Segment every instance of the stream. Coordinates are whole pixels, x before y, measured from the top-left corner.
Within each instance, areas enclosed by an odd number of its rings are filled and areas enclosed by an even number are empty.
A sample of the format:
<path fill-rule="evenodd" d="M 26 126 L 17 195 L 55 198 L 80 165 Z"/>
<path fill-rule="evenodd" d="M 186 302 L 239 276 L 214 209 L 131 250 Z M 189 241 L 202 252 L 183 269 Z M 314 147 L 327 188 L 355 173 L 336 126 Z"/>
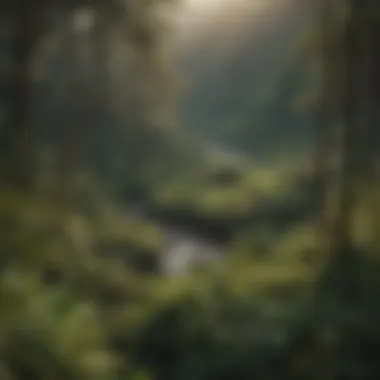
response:
<path fill-rule="evenodd" d="M 223 257 L 223 249 L 220 245 L 213 241 L 196 235 L 190 232 L 178 230 L 169 226 L 166 230 L 167 247 L 163 253 L 162 257 L 161 268 L 163 274 L 170 275 L 180 275 L 185 273 L 196 266 L 203 265 L 221 260 Z"/>
<path fill-rule="evenodd" d="M 166 240 L 165 248 L 161 255 L 161 272 L 165 275 L 172 276 L 183 275 L 195 267 L 209 264 L 222 260 L 224 255 L 223 246 L 219 243 L 188 229 L 167 224 L 162 227 Z M 137 206 L 133 211 L 133 215 L 136 219 L 143 220 L 150 222 L 152 221 L 147 212 Z"/>

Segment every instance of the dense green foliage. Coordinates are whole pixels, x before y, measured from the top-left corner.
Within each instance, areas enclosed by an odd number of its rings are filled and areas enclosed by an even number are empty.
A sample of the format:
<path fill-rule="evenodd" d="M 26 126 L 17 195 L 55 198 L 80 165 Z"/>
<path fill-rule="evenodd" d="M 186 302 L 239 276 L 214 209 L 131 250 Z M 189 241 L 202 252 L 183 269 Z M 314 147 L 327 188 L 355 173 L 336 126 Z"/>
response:
<path fill-rule="evenodd" d="M 357 155 L 350 131 L 362 139 L 371 136 L 348 119 L 339 125 L 341 166 L 333 173 L 342 182 L 332 187 L 329 175 L 320 188 L 333 198 L 333 209 L 325 198 L 323 205 L 335 223 L 319 226 L 320 205 L 315 206 L 318 185 L 305 160 L 304 150 L 309 150 L 311 108 L 316 107 L 313 83 L 302 51 L 283 68 L 268 65 L 275 59 L 266 56 L 252 69 L 241 97 L 235 97 L 235 111 L 224 106 L 216 125 L 206 116 L 209 136 L 247 150 L 266 150 L 267 161 L 256 162 L 246 155 L 230 155 L 213 149 L 192 133 L 203 125 L 197 118 L 205 116 L 200 108 L 183 123 L 198 123 L 187 130 L 180 126 L 170 48 L 170 17 L 166 18 L 175 5 L 167 1 L 39 1 L 27 3 L 5 1 L 2 20 L 0 78 L 6 90 L 0 101 L 2 160 L 0 199 L 0 380 L 161 380 L 300 379 L 373 380 L 380 374 L 377 354 L 380 347 L 379 312 L 379 183 L 346 165 L 360 158 L 362 167 L 376 166 L 367 157 Z M 210 240 L 212 245 L 198 244 L 195 249 L 204 256 L 217 245 L 220 257 L 210 265 L 188 266 L 186 273 L 164 273 L 162 264 L 189 248 L 189 233 L 191 246 L 195 240 Z M 275 32 L 275 45 L 282 45 L 278 55 L 287 60 L 297 33 L 305 28 L 304 4 L 293 2 L 298 15 L 282 20 L 277 30 L 289 32 L 282 38 Z M 336 19 L 326 34 L 329 50 L 344 46 L 341 31 L 352 32 L 352 18 Z M 217 77 L 217 85 L 207 84 L 221 96 L 236 93 L 240 83 L 232 73 L 227 84 Z M 293 140 L 285 160 L 281 140 L 286 138 Z M 236 60 L 247 67 L 252 63 L 247 52 Z M 305 113 L 293 113 L 294 100 Z M 340 91 L 335 104 L 348 101 Z M 342 86 L 337 77 L 329 88 Z M 210 95 L 205 91 L 199 99 L 200 104 Z M 365 25 L 360 17 L 353 26 Z M 203 104 L 207 111 L 214 112 L 209 104 Z M 354 188 L 355 201 L 348 197 Z M 269 36 L 262 45 L 273 43 Z M 322 153 L 330 153 L 322 143 Z M 376 129 L 368 123 L 371 134 Z"/>

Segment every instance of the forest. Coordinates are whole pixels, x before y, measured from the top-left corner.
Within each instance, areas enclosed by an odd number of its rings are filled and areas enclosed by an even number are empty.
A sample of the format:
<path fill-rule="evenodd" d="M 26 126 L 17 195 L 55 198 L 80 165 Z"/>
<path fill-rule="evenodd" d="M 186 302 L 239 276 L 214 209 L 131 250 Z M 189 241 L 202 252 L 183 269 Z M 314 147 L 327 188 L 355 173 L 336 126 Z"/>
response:
<path fill-rule="evenodd" d="M 379 129 L 380 81 L 380 3 L 376 0 L 313 1 L 305 0 L 196 1 L 192 0 L 4 0 L 0 1 L 0 380 L 376 380 L 380 378 L 380 242 Z"/>

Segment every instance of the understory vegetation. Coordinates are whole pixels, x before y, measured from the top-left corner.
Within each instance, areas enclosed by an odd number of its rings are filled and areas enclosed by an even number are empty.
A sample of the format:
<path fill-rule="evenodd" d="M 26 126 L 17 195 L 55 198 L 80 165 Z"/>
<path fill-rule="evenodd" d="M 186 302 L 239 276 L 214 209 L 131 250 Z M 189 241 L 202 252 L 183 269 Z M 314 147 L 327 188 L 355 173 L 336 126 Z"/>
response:
<path fill-rule="evenodd" d="M 192 102 L 182 115 L 180 111 L 182 98 L 178 93 L 178 77 L 172 54 L 173 21 L 180 9 L 174 1 L 40 1 L 24 3 L 5 0 L 0 9 L 0 82 L 4 88 L 0 102 L 0 251 L 0 380 L 277 380 L 376 380 L 380 373 L 378 354 L 380 347 L 380 255 L 380 191 L 378 181 L 377 103 L 379 46 L 374 37 L 379 30 L 378 13 L 349 0 L 343 17 L 340 5 L 330 6 L 322 35 L 300 22 L 305 49 L 297 50 L 289 68 L 280 71 L 252 65 L 252 90 L 234 98 L 239 105 L 235 110 L 219 109 L 219 116 L 209 120 L 209 130 L 200 134 L 202 107 Z M 206 257 L 213 249 L 216 253 L 214 260 L 189 260 L 184 272 L 165 273 L 164 266 L 183 255 Z M 373 87 L 359 94 L 355 86 L 366 75 L 354 63 L 364 52 Z M 356 122 L 358 96 L 374 97 L 374 102 L 362 105 L 369 116 L 364 128 Z M 216 97 L 236 92 L 232 75 L 214 88 Z M 272 40 L 276 45 L 298 46 L 300 37 L 292 34 Z M 303 16 L 306 4 L 295 0 L 289 4 Z M 355 37 L 367 33 L 365 51 Z M 320 106 L 321 122 L 314 121 L 314 111 Z M 312 120 L 317 125 L 315 137 L 309 130 Z M 296 19 L 283 19 L 280 29 Z M 203 139 L 214 135 L 218 145 Z M 229 130 L 226 112 L 233 120 Z M 276 97 L 268 96 L 273 85 Z M 316 90 L 318 80 L 324 88 Z"/>

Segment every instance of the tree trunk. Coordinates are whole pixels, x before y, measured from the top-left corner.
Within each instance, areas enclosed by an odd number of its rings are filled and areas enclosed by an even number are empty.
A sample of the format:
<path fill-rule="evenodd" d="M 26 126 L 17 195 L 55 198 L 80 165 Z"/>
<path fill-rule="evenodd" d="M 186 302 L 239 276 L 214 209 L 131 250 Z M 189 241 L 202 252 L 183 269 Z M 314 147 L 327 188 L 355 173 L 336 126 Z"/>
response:
<path fill-rule="evenodd" d="M 358 0 L 351 0 L 349 3 L 347 23 L 345 33 L 345 39 L 343 42 L 343 55 L 344 65 L 342 68 L 344 75 L 343 77 L 344 81 L 342 89 L 342 109 L 343 113 L 341 131 L 341 164 L 339 177 L 337 207 L 333 242 L 333 252 L 345 261 L 353 248 L 352 235 L 351 231 L 356 189 L 358 174 L 358 164 L 360 160 L 358 156 L 358 141 L 360 141 L 357 107 L 359 91 L 359 80 L 358 69 L 360 66 L 360 50 L 358 49 L 360 41 L 358 37 L 360 24 L 358 22 L 358 15 L 360 10 Z"/>
<path fill-rule="evenodd" d="M 9 20 L 14 28 L 14 34 L 12 38 L 11 48 L 9 52 L 13 71 L 9 81 L 7 94 L 9 117 L 3 139 L 3 146 L 6 157 L 5 164 L 5 173 L 11 182 L 22 188 L 27 188 L 32 185 L 34 172 L 33 161 L 35 157 L 34 150 L 34 137 L 32 112 L 33 102 L 33 64 L 35 51 L 44 32 L 44 23 L 41 3 L 17 0 L 8 7 Z"/>
<path fill-rule="evenodd" d="M 331 214 L 330 196 L 331 188 L 331 175 L 332 171 L 331 160 L 332 153 L 334 153 L 334 122 L 336 119 L 337 110 L 336 110 L 338 95 L 337 90 L 339 85 L 336 83 L 337 69 L 337 53 L 334 49 L 333 39 L 337 20 L 335 16 L 334 8 L 329 0 L 323 0 L 319 3 L 320 7 L 321 28 L 320 41 L 320 68 L 321 72 L 320 81 L 320 102 L 317 117 L 316 146 L 314 161 L 314 168 L 316 199 L 316 212 L 318 221 L 317 225 L 319 232 L 317 236 L 322 249 L 327 250 L 330 242 Z"/>

